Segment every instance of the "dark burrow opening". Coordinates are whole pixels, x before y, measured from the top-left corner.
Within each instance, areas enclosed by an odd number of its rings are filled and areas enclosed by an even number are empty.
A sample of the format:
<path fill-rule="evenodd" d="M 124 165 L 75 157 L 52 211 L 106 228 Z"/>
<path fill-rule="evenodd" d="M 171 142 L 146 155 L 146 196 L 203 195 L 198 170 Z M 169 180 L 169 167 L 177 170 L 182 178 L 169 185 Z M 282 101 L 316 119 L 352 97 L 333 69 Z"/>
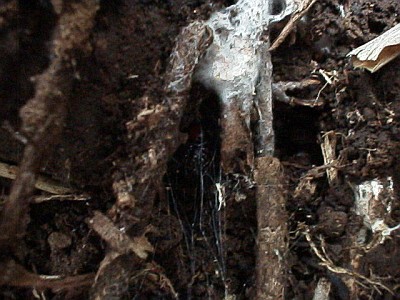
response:
<path fill-rule="evenodd" d="M 254 267 L 255 205 L 251 198 L 240 203 L 235 200 L 228 183 L 221 173 L 220 164 L 220 115 L 221 111 L 219 98 L 216 94 L 199 84 L 195 84 L 192 89 L 190 98 L 180 125 L 181 131 L 188 134 L 187 142 L 180 146 L 168 163 L 168 169 L 164 178 L 170 215 L 176 218 L 181 235 L 181 239 L 178 245 L 164 254 L 161 262 L 179 295 L 181 299 L 224 299 L 228 293 L 244 294 L 247 287 L 251 284 Z"/>
<path fill-rule="evenodd" d="M 34 76 L 41 73 L 48 65 L 49 61 L 49 40 L 55 24 L 56 17 L 51 8 L 46 1 L 20 1 L 18 8 L 18 18 L 7 20 L 2 20 L 3 24 L 8 24 L 9 28 L 2 28 L 0 35 L 0 55 L 2 58 L 0 65 L 0 98 L 1 102 L 0 111 L 0 118 L 2 124 L 5 119 L 13 126 L 17 127 L 19 121 L 18 112 L 21 106 L 30 98 L 34 95 Z"/>
<path fill-rule="evenodd" d="M 191 227 L 199 227 L 201 224 L 201 215 L 200 210 L 210 198 L 214 198 L 215 190 L 215 184 L 221 180 L 220 168 L 220 131 L 219 120 L 220 110 L 218 96 L 200 85 L 195 85 L 192 89 L 190 99 L 183 115 L 180 126 L 180 130 L 187 134 L 187 141 L 179 147 L 168 164 L 168 169 L 166 177 L 166 185 L 171 188 L 169 203 L 172 210 L 176 210 L 175 206 L 180 205 L 175 213 L 179 213 L 184 220 Z"/>
<path fill-rule="evenodd" d="M 323 272 L 313 254 L 304 236 L 298 234 L 298 228 L 299 224 L 306 224 L 311 227 L 316 224 L 318 215 L 317 211 L 321 203 L 308 194 L 300 195 L 296 195 L 295 191 L 301 177 L 305 175 L 314 166 L 319 166 L 324 164 L 319 141 L 320 130 L 319 126 L 320 122 L 321 110 L 315 108 L 292 106 L 283 103 L 275 102 L 274 109 L 275 155 L 278 157 L 284 166 L 285 174 L 287 182 L 287 199 L 286 208 L 289 215 L 288 229 L 290 233 L 289 238 L 290 257 L 292 262 L 287 266 L 290 270 L 289 281 L 289 285 L 287 297 L 291 298 L 298 294 L 307 294 L 308 285 L 312 285 L 316 272 Z M 324 178 L 320 178 L 315 181 L 317 184 L 317 194 L 324 182 Z"/>
<path fill-rule="evenodd" d="M 279 102 L 274 102 L 274 109 L 275 154 L 285 166 L 285 172 L 288 183 L 288 190 L 287 209 L 291 217 L 289 226 L 291 230 L 295 230 L 298 223 L 304 223 L 310 225 L 315 224 L 317 212 L 319 205 L 317 201 L 313 201 L 305 196 L 294 198 L 293 194 L 300 179 L 313 166 L 320 166 L 324 164 L 322 153 L 319 141 L 320 130 L 319 128 L 321 111 L 315 108 L 292 106 Z M 321 179 L 316 181 L 318 190 L 326 183 L 322 177 Z"/>
<path fill-rule="evenodd" d="M 167 197 L 170 212 L 179 222 L 182 239 L 169 260 L 172 265 L 167 268 L 171 273 L 171 277 L 177 279 L 174 285 L 182 299 L 207 297 L 209 286 L 223 285 L 221 278 L 217 278 L 216 274 L 224 274 L 224 260 L 221 245 L 223 232 L 222 216 L 218 210 L 218 192 L 216 186 L 220 181 L 220 130 L 219 121 L 220 109 L 218 96 L 197 83 L 192 88 L 190 97 L 180 124 L 180 130 L 187 134 L 187 141 L 179 147 L 169 162 L 167 173 L 164 180 L 167 190 Z"/>
<path fill-rule="evenodd" d="M 274 105 L 274 121 L 275 143 L 275 155 L 282 161 L 290 161 L 304 165 L 319 165 L 323 164 L 323 159 L 318 141 L 318 136 L 319 132 L 318 121 L 321 112 L 314 108 L 302 107 L 293 107 L 282 103 L 276 102 Z"/>

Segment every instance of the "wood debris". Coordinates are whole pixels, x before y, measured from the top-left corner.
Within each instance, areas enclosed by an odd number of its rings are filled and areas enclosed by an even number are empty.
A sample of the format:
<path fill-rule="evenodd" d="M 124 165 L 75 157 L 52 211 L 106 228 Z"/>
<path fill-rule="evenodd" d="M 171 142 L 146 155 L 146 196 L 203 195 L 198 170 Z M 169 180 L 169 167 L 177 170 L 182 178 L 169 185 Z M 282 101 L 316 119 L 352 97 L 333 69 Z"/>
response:
<path fill-rule="evenodd" d="M 153 252 L 154 250 L 151 244 L 150 244 L 145 236 L 131 238 L 121 230 L 119 230 L 109 218 L 97 210 L 94 215 L 91 219 L 87 220 L 88 225 L 102 237 L 108 244 L 113 250 L 119 253 L 128 253 L 131 251 L 136 254 L 139 258 L 143 259 L 147 258 L 149 252 Z"/>
<path fill-rule="evenodd" d="M 337 138 L 335 131 L 331 131 L 326 133 L 323 135 L 323 141 L 321 144 L 321 148 L 324 160 L 324 164 L 327 165 L 331 164 L 333 165 L 337 165 L 338 161 L 336 156 L 336 152 Z M 332 167 L 333 168 L 327 168 L 326 172 L 329 184 L 332 185 L 337 182 L 338 175 L 338 171 L 337 169 Z"/>
<path fill-rule="evenodd" d="M 39 175 L 35 183 L 35 188 L 52 194 L 61 195 L 70 194 L 74 192 L 73 189 L 59 182 L 47 177 Z M 1 162 L 0 163 L 0 177 L 2 177 L 10 179 L 15 180 L 17 176 L 19 170 L 17 166 L 11 165 Z"/>

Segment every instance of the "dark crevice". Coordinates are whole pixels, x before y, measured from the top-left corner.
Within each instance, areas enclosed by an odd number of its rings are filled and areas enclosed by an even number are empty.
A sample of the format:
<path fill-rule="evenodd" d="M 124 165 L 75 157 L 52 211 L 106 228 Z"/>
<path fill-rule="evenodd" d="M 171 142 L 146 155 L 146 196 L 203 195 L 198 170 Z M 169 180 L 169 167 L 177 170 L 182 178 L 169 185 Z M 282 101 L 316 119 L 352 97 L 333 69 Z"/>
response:
<path fill-rule="evenodd" d="M 270 13 L 273 15 L 278 15 L 282 13 L 285 9 L 286 5 L 286 0 L 272 0 L 270 4 Z"/>
<path fill-rule="evenodd" d="M 34 76 L 41 73 L 48 65 L 50 60 L 49 55 L 49 41 L 56 21 L 56 17 L 47 1 L 21 1 L 19 4 L 19 13 L 16 19 L 9 23 L 9 30 L 0 32 L 0 53 L 2 60 L 7 62 L 2 65 L 0 69 L 0 99 L 2 103 L 0 110 L 0 120 L 7 120 L 14 125 L 17 121 L 19 108 L 30 98 L 34 96 L 34 82 L 30 79 Z M 31 64 L 33 60 L 37 64 Z"/>
<path fill-rule="evenodd" d="M 166 184 L 170 186 L 174 194 L 174 200 L 185 217 L 187 224 L 191 226 L 200 222 L 199 211 L 200 211 L 201 201 L 209 202 L 214 196 L 215 191 L 214 186 L 216 181 L 219 180 L 220 174 L 219 166 L 220 162 L 219 154 L 220 150 L 220 137 L 219 118 L 220 110 L 218 98 L 215 94 L 206 90 L 201 85 L 195 85 L 192 90 L 191 100 L 194 102 L 201 102 L 199 106 L 187 107 L 181 123 L 181 131 L 188 134 L 187 141 L 179 147 L 168 164 L 167 179 Z"/>
<path fill-rule="evenodd" d="M 318 119 L 320 112 L 312 108 L 300 107 L 292 107 L 288 105 L 280 103 L 274 103 L 274 127 L 276 142 L 276 155 L 283 161 L 293 158 L 300 160 L 306 160 L 305 164 L 312 164 L 319 165 L 323 163 L 320 146 L 317 142 L 317 137 L 319 132 L 318 127 Z"/>
<path fill-rule="evenodd" d="M 181 145 L 177 150 L 168 164 L 167 181 L 174 193 L 174 200 L 181 210 L 180 213 L 184 214 L 187 221 L 188 225 L 194 224 L 199 222 L 199 218 L 200 200 L 210 201 L 208 198 L 213 198 L 215 181 L 219 179 L 219 166 L 220 138 L 219 117 L 220 111 L 218 97 L 214 94 L 204 89 L 202 86 L 196 85 L 192 90 L 191 101 L 196 102 L 200 99 L 200 105 L 187 108 L 182 120 L 181 127 L 181 131 L 187 133 L 188 137 L 186 143 Z"/>
<path fill-rule="evenodd" d="M 383 20 L 377 20 L 369 19 L 368 21 L 368 25 L 371 33 L 377 34 L 381 34 L 383 32 L 387 25 L 385 21 Z"/>
<path fill-rule="evenodd" d="M 172 271 L 171 276 L 177 277 L 173 270 L 177 270 L 185 277 L 185 273 L 194 276 L 199 270 L 222 267 L 222 258 L 218 246 L 221 241 L 216 233 L 222 229 L 221 221 L 216 201 L 216 183 L 220 181 L 220 128 L 219 124 L 220 108 L 218 96 L 212 92 L 207 90 L 198 83 L 192 89 L 190 98 L 180 125 L 181 131 L 188 134 L 187 141 L 179 147 L 169 162 L 164 181 L 167 188 L 167 194 L 169 209 L 179 221 L 183 237 L 180 243 L 182 251 L 182 257 L 176 259 L 174 250 L 174 257 L 166 257 L 164 263 L 175 265 L 163 266 L 168 270 Z M 197 279 L 192 283 L 183 284 L 186 278 L 177 278 L 175 285 L 183 299 L 190 299 L 196 291 Z M 221 285 L 221 278 L 215 277 L 215 274 L 207 274 L 214 283 Z"/>

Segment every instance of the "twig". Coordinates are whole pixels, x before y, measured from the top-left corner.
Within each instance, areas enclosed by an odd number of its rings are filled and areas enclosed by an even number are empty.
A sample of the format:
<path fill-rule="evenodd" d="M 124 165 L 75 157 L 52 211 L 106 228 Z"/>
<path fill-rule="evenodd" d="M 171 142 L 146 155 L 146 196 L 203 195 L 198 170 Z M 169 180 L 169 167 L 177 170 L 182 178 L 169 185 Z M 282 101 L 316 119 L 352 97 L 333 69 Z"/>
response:
<path fill-rule="evenodd" d="M 312 107 L 320 107 L 324 105 L 324 101 L 319 99 L 319 96 L 315 99 L 302 99 L 295 97 L 291 97 L 287 95 L 287 91 L 293 91 L 298 89 L 301 90 L 320 84 L 320 81 L 315 79 L 307 79 L 297 82 L 277 82 L 272 84 L 272 88 L 273 94 L 277 101 L 278 101 L 292 105 Z"/>
<path fill-rule="evenodd" d="M 33 203 L 37 203 L 36 204 L 49 201 L 86 201 L 90 200 L 90 196 L 86 194 L 67 194 L 63 195 L 58 194 L 54 195 L 45 195 L 37 196 L 33 198 Z"/>
<path fill-rule="evenodd" d="M 300 4 L 297 10 L 291 17 L 289 21 L 284 28 L 278 37 L 273 43 L 269 50 L 270 51 L 277 49 L 286 38 L 296 25 L 299 20 L 305 15 L 317 0 L 300 0 Z"/>
<path fill-rule="evenodd" d="M 288 237 L 287 223 L 288 219 L 287 213 L 285 208 L 286 200 L 284 189 L 283 169 L 278 159 L 268 156 L 256 158 L 255 175 L 255 179 L 257 186 L 257 192 L 256 196 L 257 202 L 257 221 L 258 225 L 256 269 L 256 284 L 257 294 L 256 299 L 262 300 L 273 299 L 284 299 L 284 292 L 286 277 L 286 261 L 285 257 L 288 251 L 287 237 Z"/>
<path fill-rule="evenodd" d="M 48 177 L 42 176 L 39 175 L 35 183 L 35 188 L 52 194 L 61 195 L 71 193 L 75 192 L 73 189 L 64 185 L 63 184 Z M 19 170 L 17 166 L 11 165 L 1 162 L 0 163 L 0 177 L 2 177 L 10 179 L 15 180 L 17 176 Z"/>

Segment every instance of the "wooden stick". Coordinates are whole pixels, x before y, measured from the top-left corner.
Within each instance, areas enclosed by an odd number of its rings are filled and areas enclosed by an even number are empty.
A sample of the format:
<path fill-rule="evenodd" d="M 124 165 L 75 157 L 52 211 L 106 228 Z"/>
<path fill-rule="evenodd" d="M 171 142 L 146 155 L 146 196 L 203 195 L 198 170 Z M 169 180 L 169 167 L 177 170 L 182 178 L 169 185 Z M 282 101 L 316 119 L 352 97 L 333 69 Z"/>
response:
<path fill-rule="evenodd" d="M 257 247 L 256 270 L 256 276 L 257 300 L 273 300 L 284 299 L 284 295 L 286 278 L 286 256 L 288 249 L 287 239 L 288 235 L 287 226 L 288 216 L 285 208 L 286 200 L 284 192 L 284 183 L 282 168 L 280 161 L 276 158 L 269 156 L 256 158 L 255 180 L 257 185 L 257 214 L 258 228 Z"/>
<path fill-rule="evenodd" d="M 71 188 L 64 185 L 63 184 L 48 177 L 42 176 L 39 175 L 37 179 L 35 184 L 35 188 L 52 194 L 61 195 L 69 194 L 74 192 L 74 189 Z M 14 180 L 16 179 L 19 169 L 17 166 L 11 165 L 1 162 L 0 163 L 0 177 L 2 177 Z"/>
<path fill-rule="evenodd" d="M 291 17 L 289 21 L 284 28 L 278 37 L 273 43 L 271 47 L 270 46 L 269 51 L 273 51 L 279 47 L 289 34 L 295 27 L 297 23 L 310 9 L 317 0 L 298 0 L 294 2 L 299 2 L 298 7 L 296 11 Z"/>

